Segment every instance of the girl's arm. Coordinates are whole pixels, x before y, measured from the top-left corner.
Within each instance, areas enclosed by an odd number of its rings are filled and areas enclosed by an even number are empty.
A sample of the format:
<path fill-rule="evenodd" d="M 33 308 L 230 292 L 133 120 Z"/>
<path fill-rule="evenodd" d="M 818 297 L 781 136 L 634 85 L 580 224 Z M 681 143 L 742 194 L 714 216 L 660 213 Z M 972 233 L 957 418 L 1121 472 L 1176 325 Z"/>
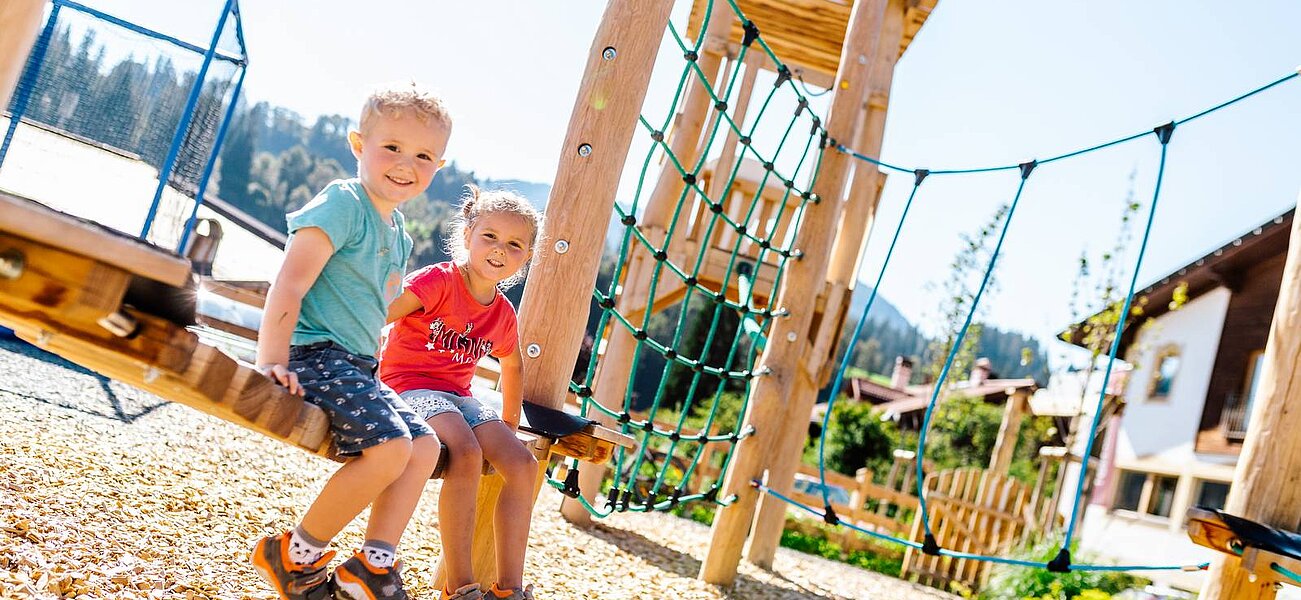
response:
<path fill-rule="evenodd" d="M 392 323 L 419 309 L 423 308 L 421 300 L 409 289 L 404 289 L 401 295 L 397 298 L 389 305 L 386 323 Z"/>
<path fill-rule="evenodd" d="M 501 371 L 501 391 L 503 402 L 502 418 L 512 430 L 517 430 L 521 418 L 522 402 L 522 385 L 523 365 L 521 352 L 518 345 L 514 352 L 499 359 Z"/>
<path fill-rule="evenodd" d="M 290 340 L 299 316 L 302 298 L 314 283 L 334 250 L 331 240 L 319 227 L 306 227 L 296 231 L 286 252 L 284 261 L 268 293 L 259 330 L 256 361 L 258 369 L 289 389 L 291 393 L 301 395 L 305 392 L 299 385 L 295 374 L 287 369 Z"/>

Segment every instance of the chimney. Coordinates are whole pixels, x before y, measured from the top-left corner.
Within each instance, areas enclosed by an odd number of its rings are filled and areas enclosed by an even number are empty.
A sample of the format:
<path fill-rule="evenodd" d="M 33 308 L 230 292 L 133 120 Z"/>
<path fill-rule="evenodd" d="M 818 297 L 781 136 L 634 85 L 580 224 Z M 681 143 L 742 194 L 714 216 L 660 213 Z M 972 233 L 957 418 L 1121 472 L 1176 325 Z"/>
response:
<path fill-rule="evenodd" d="M 988 358 L 983 357 L 976 360 L 972 368 L 969 379 L 969 386 L 978 386 L 983 384 L 990 379 L 992 369 L 991 362 Z"/>
<path fill-rule="evenodd" d="M 891 378 L 891 388 L 898 390 L 902 390 L 906 388 L 912 376 L 913 364 L 911 360 L 902 356 L 897 356 Z"/>

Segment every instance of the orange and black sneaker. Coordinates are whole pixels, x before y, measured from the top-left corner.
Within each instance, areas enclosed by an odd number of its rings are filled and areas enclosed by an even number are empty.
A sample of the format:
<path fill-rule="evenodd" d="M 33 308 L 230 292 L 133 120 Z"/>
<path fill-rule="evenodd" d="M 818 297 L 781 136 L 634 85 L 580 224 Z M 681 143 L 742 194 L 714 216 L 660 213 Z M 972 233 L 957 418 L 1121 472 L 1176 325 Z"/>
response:
<path fill-rule="evenodd" d="M 408 600 L 399 572 L 401 568 L 401 561 L 390 568 L 374 567 L 367 562 L 363 553 L 359 552 L 335 568 L 333 585 L 335 600 Z"/>
<path fill-rule="evenodd" d="M 460 587 L 453 591 L 449 591 L 444 587 L 440 596 L 440 600 L 484 600 L 486 597 L 481 589 L 480 583 L 471 583 Z"/>
<path fill-rule="evenodd" d="M 329 600 L 332 592 L 327 571 L 328 564 L 335 555 L 333 551 L 327 552 L 313 564 L 298 565 L 289 559 L 288 549 L 291 533 L 287 532 L 282 534 L 261 539 L 255 546 L 251 559 L 252 564 L 260 575 L 276 590 L 282 600 Z"/>
<path fill-rule="evenodd" d="M 521 588 L 506 590 L 501 590 L 495 582 L 484 596 L 485 600 L 493 599 L 504 600 L 535 600 L 532 584 Z"/>

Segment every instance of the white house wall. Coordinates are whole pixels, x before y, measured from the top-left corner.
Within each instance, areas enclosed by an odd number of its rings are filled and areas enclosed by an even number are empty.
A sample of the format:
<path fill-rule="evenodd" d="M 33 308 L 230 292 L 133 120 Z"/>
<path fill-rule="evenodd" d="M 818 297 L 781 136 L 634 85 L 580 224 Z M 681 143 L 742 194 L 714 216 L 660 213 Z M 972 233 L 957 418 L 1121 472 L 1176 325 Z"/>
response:
<path fill-rule="evenodd" d="M 1193 450 L 1231 293 L 1221 286 L 1192 300 L 1179 309 L 1159 316 L 1141 331 L 1126 358 L 1134 367 L 1125 395 L 1126 404 L 1116 456 L 1118 467 L 1140 458 L 1180 467 L 1196 458 Z M 1180 362 L 1168 398 L 1152 402 L 1147 396 L 1158 352 L 1171 345 L 1178 346 Z"/>

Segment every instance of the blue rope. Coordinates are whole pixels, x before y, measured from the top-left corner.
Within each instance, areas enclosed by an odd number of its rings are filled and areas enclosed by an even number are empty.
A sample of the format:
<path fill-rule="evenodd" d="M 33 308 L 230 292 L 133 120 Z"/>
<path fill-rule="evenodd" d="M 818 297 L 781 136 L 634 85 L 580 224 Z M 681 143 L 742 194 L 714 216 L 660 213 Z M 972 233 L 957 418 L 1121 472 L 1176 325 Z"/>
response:
<path fill-rule="evenodd" d="M 916 194 L 928 172 L 920 169 L 916 174 L 915 183 L 900 218 L 883 263 L 865 306 L 849 339 L 848 345 L 836 372 L 823 420 L 818 451 L 818 465 L 822 488 L 821 492 L 825 507 L 830 505 L 829 492 L 826 480 L 825 455 L 825 444 L 831 415 L 846 371 L 850 362 L 855 343 L 861 333 L 877 295 Z M 857 272 L 853 276 L 857 279 Z"/>
<path fill-rule="evenodd" d="M 1209 567 L 1209 562 L 1172 565 L 1120 565 L 1078 564 L 1070 565 L 1071 571 L 1191 571 L 1204 570 Z M 1046 568 L 1048 563 L 1044 561 L 1034 561 L 945 550 L 941 549 L 940 555 L 954 558 L 1041 569 Z M 862 528 L 846 521 L 840 520 L 837 524 L 872 537 L 918 550 L 924 546 L 914 541 Z M 825 518 L 826 514 L 812 507 L 803 504 L 757 481 L 752 481 L 751 485 L 760 491 L 816 516 Z"/>
<path fill-rule="evenodd" d="M 1294 585 L 1301 586 L 1301 576 L 1287 568 L 1275 563 L 1271 563 L 1271 568 L 1276 572 L 1290 579 Z"/>
<path fill-rule="evenodd" d="M 924 474 L 923 469 L 926 435 L 937 402 L 955 358 L 961 347 L 992 274 L 1027 180 L 1036 163 L 1032 161 L 1019 166 L 1022 172 L 1019 185 L 979 288 L 973 299 L 972 304 L 965 321 L 958 333 L 943 367 L 933 387 L 930 401 L 927 406 L 919 436 L 916 464 L 917 494 L 922 515 L 922 521 L 928 538 L 932 538 L 924 489 Z"/>
<path fill-rule="evenodd" d="M 1299 72 L 1293 72 L 1276 80 L 1222 103 L 1185 118 L 1177 120 L 1173 123 L 1180 125 L 1227 107 L 1300 76 Z M 1038 164 L 1044 164 L 1092 152 L 1138 139 L 1148 135 L 1151 131 L 1144 131 L 1083 149 L 1040 160 Z M 992 166 L 991 167 L 931 170 L 930 175 L 966 174 L 992 172 L 1017 169 L 1018 165 Z M 851 155 L 857 159 L 899 172 L 912 172 L 915 170 L 886 163 L 878 159 L 861 154 L 840 144 L 837 149 Z"/>
<path fill-rule="evenodd" d="M 1078 519 L 1078 513 L 1086 477 L 1087 469 L 1101 416 L 1104 403 L 1115 361 L 1128 318 L 1141 267 L 1149 241 L 1160 193 L 1167 156 L 1169 138 L 1176 125 L 1172 123 L 1154 130 L 1161 145 L 1160 160 L 1153 197 L 1149 211 L 1149 216 L 1134 267 L 1129 288 L 1119 316 L 1115 334 L 1111 346 L 1102 385 L 1094 411 L 1091 427 L 1088 431 L 1086 446 L 1081 459 L 1080 475 L 1077 479 L 1076 491 L 1071 513 L 1062 547 L 1064 552 L 1072 540 Z"/>

